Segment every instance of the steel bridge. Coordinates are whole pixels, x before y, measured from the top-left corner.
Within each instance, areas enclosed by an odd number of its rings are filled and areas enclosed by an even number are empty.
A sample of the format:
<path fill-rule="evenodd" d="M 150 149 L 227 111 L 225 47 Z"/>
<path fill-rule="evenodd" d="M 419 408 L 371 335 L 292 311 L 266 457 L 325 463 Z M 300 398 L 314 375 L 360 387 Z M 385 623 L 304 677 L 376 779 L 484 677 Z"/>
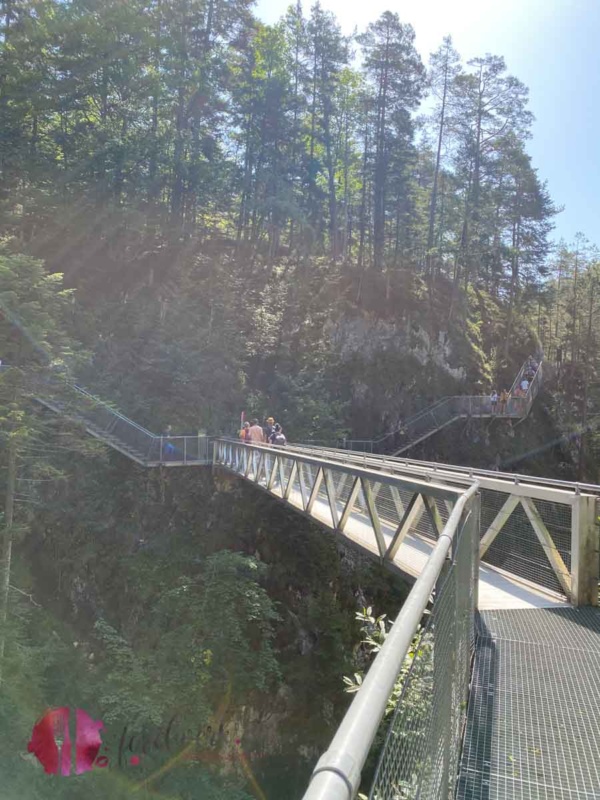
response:
<path fill-rule="evenodd" d="M 352 800 L 359 791 L 363 766 L 381 727 L 387 732 L 369 794 L 370 800 L 505 800 L 572 800 L 600 798 L 600 613 L 597 609 L 600 487 L 329 448 L 297 445 L 281 448 L 247 444 L 230 439 L 152 434 L 76 385 L 58 389 L 53 381 L 33 388 L 31 396 L 53 411 L 67 416 L 110 446 L 145 467 L 207 465 L 242 478 L 414 583 L 412 589 L 329 747 L 316 765 L 304 800 Z M 387 713 L 391 695 L 400 696 L 393 712 Z"/>

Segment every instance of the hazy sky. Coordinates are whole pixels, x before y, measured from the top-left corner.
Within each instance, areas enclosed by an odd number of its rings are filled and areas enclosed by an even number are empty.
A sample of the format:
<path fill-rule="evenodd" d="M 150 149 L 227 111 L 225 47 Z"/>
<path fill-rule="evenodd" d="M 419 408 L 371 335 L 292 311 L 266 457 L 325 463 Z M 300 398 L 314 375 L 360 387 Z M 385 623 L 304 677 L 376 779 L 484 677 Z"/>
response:
<path fill-rule="evenodd" d="M 402 21 L 411 23 L 415 29 L 417 46 L 425 62 L 447 33 L 452 35 L 454 44 L 465 60 L 487 53 L 504 56 L 509 70 L 530 89 L 530 109 L 536 117 L 528 150 L 542 180 L 547 180 L 550 193 L 556 205 L 566 207 L 556 218 L 555 236 L 570 239 L 580 230 L 593 242 L 600 245 L 600 0 L 415 0 L 406 3 L 380 0 L 321 0 L 321 5 L 334 12 L 346 33 L 362 29 L 387 9 L 398 12 Z M 258 0 L 257 13 L 265 22 L 275 22 L 284 12 L 290 0 Z M 305 14 L 313 0 L 304 0 Z"/>

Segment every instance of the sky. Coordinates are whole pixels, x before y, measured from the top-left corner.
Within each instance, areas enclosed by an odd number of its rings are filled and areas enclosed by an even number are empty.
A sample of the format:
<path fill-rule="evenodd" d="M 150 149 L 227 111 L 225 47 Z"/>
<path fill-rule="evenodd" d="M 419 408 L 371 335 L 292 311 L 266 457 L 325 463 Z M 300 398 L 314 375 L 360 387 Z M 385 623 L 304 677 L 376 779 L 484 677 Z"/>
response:
<path fill-rule="evenodd" d="M 438 48 L 444 36 L 450 34 L 464 61 L 488 53 L 504 56 L 509 71 L 530 89 L 530 109 L 536 117 L 528 150 L 541 179 L 546 180 L 554 204 L 565 209 L 555 217 L 554 239 L 564 238 L 570 242 L 580 230 L 591 242 L 600 246 L 600 0 L 415 0 L 406 3 L 392 0 L 321 0 L 321 5 L 335 13 L 345 33 L 350 33 L 356 28 L 361 31 L 387 9 L 397 12 L 402 21 L 414 25 L 417 47 L 425 63 L 431 51 Z M 257 14 L 263 21 L 271 23 L 280 19 L 290 0 L 257 0 Z M 313 0 L 304 0 L 305 14 Z"/>

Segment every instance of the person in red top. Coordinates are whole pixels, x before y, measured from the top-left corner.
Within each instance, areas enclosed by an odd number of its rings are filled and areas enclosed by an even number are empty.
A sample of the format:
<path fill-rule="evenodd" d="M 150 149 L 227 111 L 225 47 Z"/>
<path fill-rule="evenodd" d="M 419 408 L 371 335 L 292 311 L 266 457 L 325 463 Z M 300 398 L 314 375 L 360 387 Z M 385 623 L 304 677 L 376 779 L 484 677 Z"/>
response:
<path fill-rule="evenodd" d="M 252 444 L 263 444 L 265 441 L 263 428 L 259 424 L 257 419 L 253 419 L 252 424 L 248 431 L 248 436 L 247 441 Z"/>

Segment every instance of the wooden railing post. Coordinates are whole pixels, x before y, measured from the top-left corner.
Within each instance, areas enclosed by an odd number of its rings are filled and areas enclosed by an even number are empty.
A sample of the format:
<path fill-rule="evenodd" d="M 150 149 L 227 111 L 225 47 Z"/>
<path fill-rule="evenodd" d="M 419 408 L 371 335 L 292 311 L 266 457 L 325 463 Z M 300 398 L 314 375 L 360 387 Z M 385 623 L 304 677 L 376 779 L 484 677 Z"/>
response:
<path fill-rule="evenodd" d="M 590 495 L 578 495 L 575 499 L 572 509 L 571 568 L 571 602 L 576 606 L 589 605 L 598 606 L 599 556 L 599 529 L 597 523 L 598 512 L 596 507 L 597 497 Z"/>

